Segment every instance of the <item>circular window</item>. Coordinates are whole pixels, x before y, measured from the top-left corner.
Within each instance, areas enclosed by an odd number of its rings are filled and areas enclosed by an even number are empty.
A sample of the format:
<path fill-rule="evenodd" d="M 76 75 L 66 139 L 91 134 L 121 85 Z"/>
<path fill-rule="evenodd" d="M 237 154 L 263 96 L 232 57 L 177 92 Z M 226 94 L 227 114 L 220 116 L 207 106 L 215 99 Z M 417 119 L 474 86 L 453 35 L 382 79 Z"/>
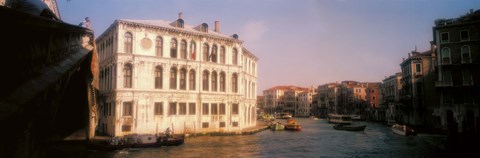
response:
<path fill-rule="evenodd" d="M 141 40 L 141 44 L 142 48 L 146 49 L 150 49 L 151 48 L 153 43 L 152 42 L 149 38 L 144 38 Z"/>

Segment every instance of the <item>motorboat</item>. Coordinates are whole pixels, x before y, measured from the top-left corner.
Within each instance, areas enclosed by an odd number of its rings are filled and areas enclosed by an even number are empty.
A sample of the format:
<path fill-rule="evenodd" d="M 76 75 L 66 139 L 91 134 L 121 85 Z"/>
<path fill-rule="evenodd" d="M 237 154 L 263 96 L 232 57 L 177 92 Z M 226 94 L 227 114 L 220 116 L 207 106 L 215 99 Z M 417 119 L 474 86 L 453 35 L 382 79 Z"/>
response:
<path fill-rule="evenodd" d="M 391 128 L 394 133 L 399 135 L 408 136 L 410 135 L 415 136 L 417 135 L 416 131 L 410 127 L 409 127 L 405 125 L 394 124 Z"/>
<path fill-rule="evenodd" d="M 352 122 L 351 116 L 349 115 L 344 115 L 332 114 L 328 114 L 328 118 L 327 118 L 329 123 L 340 124 L 351 124 Z"/>
<path fill-rule="evenodd" d="M 270 126 L 270 129 L 274 131 L 280 130 L 284 130 L 285 127 L 282 123 L 278 122 L 274 122 L 276 123 L 272 123 Z"/>
<path fill-rule="evenodd" d="M 302 125 L 298 124 L 297 121 L 290 119 L 287 122 L 287 124 L 285 124 L 285 130 L 300 131 L 302 129 Z"/>

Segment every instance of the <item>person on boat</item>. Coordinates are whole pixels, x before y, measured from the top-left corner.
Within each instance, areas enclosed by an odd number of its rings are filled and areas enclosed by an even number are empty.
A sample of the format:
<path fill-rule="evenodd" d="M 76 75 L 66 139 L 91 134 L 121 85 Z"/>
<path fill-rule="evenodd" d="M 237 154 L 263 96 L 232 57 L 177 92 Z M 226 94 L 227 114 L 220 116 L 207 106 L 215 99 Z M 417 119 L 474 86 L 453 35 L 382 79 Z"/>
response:
<path fill-rule="evenodd" d="M 168 127 L 165 132 L 167 138 L 170 138 L 171 136 L 171 131 L 169 127 Z"/>

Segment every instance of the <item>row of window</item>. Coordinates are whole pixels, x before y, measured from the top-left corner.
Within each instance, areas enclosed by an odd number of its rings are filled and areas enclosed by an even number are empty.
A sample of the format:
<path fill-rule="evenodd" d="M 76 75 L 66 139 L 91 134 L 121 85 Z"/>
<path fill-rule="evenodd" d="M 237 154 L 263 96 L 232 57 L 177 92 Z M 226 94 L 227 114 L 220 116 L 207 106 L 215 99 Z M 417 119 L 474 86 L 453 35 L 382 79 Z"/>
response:
<path fill-rule="evenodd" d="M 175 102 L 170 102 L 169 105 L 168 115 L 196 115 L 196 103 L 188 103 L 187 107 L 187 103 L 183 102 L 179 103 Z M 218 103 L 203 103 L 202 106 L 202 115 L 226 115 L 226 104 L 222 103 L 216 104 Z M 123 105 L 123 111 L 122 116 L 132 116 L 133 114 L 133 103 L 131 102 L 124 102 Z M 154 105 L 154 115 L 164 115 L 164 106 L 163 102 L 155 102 Z M 231 109 L 231 114 L 234 115 L 238 115 L 239 113 L 239 105 L 237 104 L 232 104 Z M 105 117 L 107 113 L 105 112 Z M 111 110 L 107 110 L 105 111 L 109 111 Z"/>
<path fill-rule="evenodd" d="M 173 38 L 170 42 L 170 58 L 178 58 L 183 59 L 196 60 L 196 45 L 194 41 L 190 42 L 190 50 L 191 51 L 187 52 L 187 40 L 180 40 L 180 50 L 178 53 L 178 43 L 177 39 Z M 220 48 L 214 43 L 211 49 L 209 45 L 205 43 L 202 47 L 201 52 L 202 50 L 202 61 L 208 62 L 208 61 L 216 63 L 226 64 L 226 49 L 224 46 L 220 46 Z M 126 32 L 124 36 L 124 52 L 131 54 L 133 53 L 133 37 L 130 32 Z M 156 56 L 163 57 L 163 51 L 164 41 L 162 37 L 158 36 L 155 41 L 155 50 Z M 233 48 L 232 53 L 232 65 L 238 65 L 238 50 L 235 48 Z"/>
<path fill-rule="evenodd" d="M 203 91 L 215 91 L 226 92 L 226 73 L 222 71 L 218 74 L 214 71 L 210 73 L 208 70 L 204 70 L 202 74 L 202 83 Z M 170 89 L 177 89 L 177 76 L 180 77 L 179 84 L 179 90 L 186 90 L 187 84 L 187 69 L 181 67 L 179 75 L 178 75 L 176 66 L 170 69 Z M 132 88 L 132 64 L 125 64 L 123 69 L 124 77 L 124 88 Z M 155 77 L 154 81 L 155 89 L 163 89 L 163 69 L 160 65 L 155 68 L 154 77 Z M 192 69 L 188 72 L 189 90 L 195 90 L 196 82 L 196 75 L 195 70 Z M 232 76 L 231 86 L 233 94 L 238 92 L 238 76 L 235 72 Z"/>
<path fill-rule="evenodd" d="M 460 31 L 460 41 L 466 41 L 470 40 L 469 35 L 469 31 L 467 30 L 464 30 Z M 442 32 L 441 35 L 441 43 L 446 43 L 450 42 L 450 39 L 449 32 Z"/>
<path fill-rule="evenodd" d="M 471 59 L 470 48 L 468 45 L 465 45 L 461 47 L 461 63 L 471 63 Z M 451 52 L 450 48 L 446 47 L 443 47 L 441 50 L 441 56 L 442 60 L 441 63 L 444 64 L 451 64 Z"/>
<path fill-rule="evenodd" d="M 131 125 L 122 125 L 122 132 L 130 132 L 131 130 Z M 202 128 L 209 128 L 209 124 L 210 126 L 209 122 L 202 122 Z M 219 127 L 222 128 L 226 127 L 226 122 L 219 122 Z M 236 122 L 232 122 L 232 127 L 238 127 L 239 123 L 238 125 L 238 122 L 234 121 Z"/>

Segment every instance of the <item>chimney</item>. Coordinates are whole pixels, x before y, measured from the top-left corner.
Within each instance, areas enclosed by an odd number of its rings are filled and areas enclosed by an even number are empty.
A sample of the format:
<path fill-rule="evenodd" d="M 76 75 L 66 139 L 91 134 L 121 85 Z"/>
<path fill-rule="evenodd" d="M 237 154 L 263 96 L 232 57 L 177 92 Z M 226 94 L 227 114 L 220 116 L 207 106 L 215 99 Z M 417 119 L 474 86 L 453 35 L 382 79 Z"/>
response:
<path fill-rule="evenodd" d="M 178 19 L 183 19 L 183 12 L 179 12 L 178 15 Z"/>
<path fill-rule="evenodd" d="M 215 22 L 215 26 L 214 31 L 216 32 L 220 32 L 220 29 L 219 22 L 217 19 Z"/>

